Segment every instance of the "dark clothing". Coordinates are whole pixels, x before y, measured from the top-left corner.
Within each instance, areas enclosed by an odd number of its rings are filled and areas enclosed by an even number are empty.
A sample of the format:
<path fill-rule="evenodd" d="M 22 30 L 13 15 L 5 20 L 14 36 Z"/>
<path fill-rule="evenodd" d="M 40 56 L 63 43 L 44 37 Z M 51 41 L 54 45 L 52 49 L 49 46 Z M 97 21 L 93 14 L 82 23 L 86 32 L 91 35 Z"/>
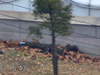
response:
<path fill-rule="evenodd" d="M 51 48 L 47 48 L 46 51 L 46 53 L 51 53 Z"/>
<path fill-rule="evenodd" d="M 3 54 L 2 50 L 1 52 L 0 50 L 0 54 Z"/>
<path fill-rule="evenodd" d="M 31 48 L 38 48 L 42 49 L 41 53 L 42 52 L 48 53 L 48 52 L 52 54 L 51 52 L 52 48 L 52 45 L 50 44 L 43 44 L 30 42 L 25 42 L 27 43 L 19 45 L 20 47 L 23 46 L 29 46 Z M 75 45 L 66 47 L 58 48 L 57 49 L 57 53 L 61 55 L 63 54 L 64 49 L 66 49 L 68 51 L 75 51 L 75 52 L 79 51 L 78 47 Z"/>
<path fill-rule="evenodd" d="M 75 51 L 75 52 L 79 51 L 78 47 L 75 45 L 67 47 L 64 48 L 68 51 Z"/>

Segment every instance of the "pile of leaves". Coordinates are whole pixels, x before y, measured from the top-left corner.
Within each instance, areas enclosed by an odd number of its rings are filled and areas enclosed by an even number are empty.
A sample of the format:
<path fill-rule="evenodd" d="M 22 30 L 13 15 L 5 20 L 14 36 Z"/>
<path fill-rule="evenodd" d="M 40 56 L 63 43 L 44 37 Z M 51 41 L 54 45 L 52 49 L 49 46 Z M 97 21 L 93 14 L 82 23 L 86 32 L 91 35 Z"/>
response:
<path fill-rule="evenodd" d="M 100 62 L 100 57 L 93 57 L 90 55 L 86 55 L 83 53 L 71 51 L 67 52 L 67 51 L 65 52 L 69 55 L 63 55 L 63 59 L 64 58 L 68 60 L 72 60 L 73 62 L 82 63 L 88 63 L 86 62 L 91 63 L 97 62 L 95 63 Z"/>
<path fill-rule="evenodd" d="M 0 45 L 6 47 L 16 47 L 14 48 L 18 47 L 19 41 L 15 41 L 15 43 L 13 40 L 3 41 L 1 38 L 0 40 Z"/>
<path fill-rule="evenodd" d="M 22 51 L 24 56 L 29 56 L 29 58 L 33 59 L 41 57 L 46 57 L 44 58 L 51 57 L 52 57 L 52 54 L 48 53 L 41 53 L 42 50 L 38 48 L 29 48 L 29 46 L 24 46 L 20 47 L 18 46 L 19 42 L 20 41 L 15 41 L 15 42 L 12 40 L 6 41 L 2 41 L 4 40 L 0 39 L 0 49 L 4 52 L 12 49 L 13 47 L 14 49 L 15 50 L 19 52 L 20 54 Z M 62 55 L 57 54 L 60 60 L 64 60 L 71 61 L 78 63 L 87 63 L 88 62 L 89 63 L 100 62 L 100 57 L 93 57 L 90 55 L 85 55 L 84 53 L 80 53 L 78 50 L 78 52 L 70 51 L 69 52 L 66 50 L 64 50 Z M 24 41 L 26 42 L 26 40 L 21 40 Z"/>

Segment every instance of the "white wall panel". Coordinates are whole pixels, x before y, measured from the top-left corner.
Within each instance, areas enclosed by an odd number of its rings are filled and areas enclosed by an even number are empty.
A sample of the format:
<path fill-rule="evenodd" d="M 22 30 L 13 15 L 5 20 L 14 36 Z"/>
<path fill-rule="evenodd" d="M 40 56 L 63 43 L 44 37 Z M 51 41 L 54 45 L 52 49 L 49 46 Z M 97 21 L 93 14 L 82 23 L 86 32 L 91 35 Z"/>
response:
<path fill-rule="evenodd" d="M 14 4 L 25 7 L 29 8 L 29 0 L 20 0 L 12 3 Z M 16 6 L 13 6 L 13 10 L 16 11 L 22 11 L 26 12 L 30 10 L 28 9 Z"/>
<path fill-rule="evenodd" d="M 12 9 L 12 5 L 6 4 L 0 4 L 0 10 L 7 10 L 11 11 Z"/>
<path fill-rule="evenodd" d="M 88 9 L 80 7 L 73 5 L 73 12 L 72 10 L 73 15 L 80 16 L 88 16 Z"/>
<path fill-rule="evenodd" d="M 99 17 L 100 17 L 100 10 L 91 9 L 90 12 L 90 16 Z"/>
<path fill-rule="evenodd" d="M 66 4 L 67 2 L 71 2 L 73 6 L 73 12 L 72 10 L 73 15 L 80 16 L 87 16 L 100 17 L 100 0 L 66 0 Z M 89 8 L 89 4 L 90 4 L 90 9 Z M 90 11 L 89 13 L 89 9 Z M 89 14 L 90 14 L 90 15 L 89 16 Z M 90 2 L 90 3 L 89 3 L 89 2 Z"/>

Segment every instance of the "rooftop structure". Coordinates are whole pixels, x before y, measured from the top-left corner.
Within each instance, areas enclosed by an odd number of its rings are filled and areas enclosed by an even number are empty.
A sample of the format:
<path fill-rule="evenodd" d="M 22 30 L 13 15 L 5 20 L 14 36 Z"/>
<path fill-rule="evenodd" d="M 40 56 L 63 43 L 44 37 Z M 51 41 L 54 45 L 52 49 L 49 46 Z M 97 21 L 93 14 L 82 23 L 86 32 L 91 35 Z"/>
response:
<path fill-rule="evenodd" d="M 100 0 L 65 0 L 67 4 L 68 3 L 72 3 L 73 7 L 73 15 L 84 16 L 89 16 L 100 17 L 100 13 L 99 15 L 100 11 Z"/>
<path fill-rule="evenodd" d="M 30 12 L 33 10 L 32 3 L 33 0 L 0 0 L 0 10 L 4 10 L 13 11 L 17 11 Z"/>
<path fill-rule="evenodd" d="M 72 14 L 76 16 L 87 16 L 100 17 L 100 0 L 62 0 L 64 1 L 64 5 L 66 5 L 70 3 L 72 3 L 72 7 L 73 5 L 72 10 L 73 8 Z M 28 12 L 32 12 L 34 10 L 34 6 L 33 8 L 32 6 L 34 0 L 0 0 L 0 10 L 16 11 Z"/>

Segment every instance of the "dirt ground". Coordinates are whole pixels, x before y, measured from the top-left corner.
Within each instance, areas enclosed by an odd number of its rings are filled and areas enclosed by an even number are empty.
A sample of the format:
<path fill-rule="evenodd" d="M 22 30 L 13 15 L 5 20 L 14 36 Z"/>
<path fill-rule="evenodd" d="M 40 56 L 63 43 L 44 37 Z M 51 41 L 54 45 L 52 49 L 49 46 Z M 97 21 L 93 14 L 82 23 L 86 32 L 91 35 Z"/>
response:
<path fill-rule="evenodd" d="M 5 51 L 4 52 L 3 57 L 1 54 L 0 57 L 0 75 L 53 75 L 53 71 L 52 60 L 51 62 L 52 58 L 36 57 L 38 58 L 30 58 L 30 53 L 28 56 L 24 56 L 23 53 L 23 52 L 18 53 L 20 52 L 13 50 L 15 49 L 7 50 L 5 48 L 1 49 Z M 74 63 L 73 61 L 67 60 L 59 60 L 58 63 L 58 67 L 59 75 L 100 75 L 100 64 L 98 63 Z M 40 55 L 39 52 L 38 55 Z"/>

